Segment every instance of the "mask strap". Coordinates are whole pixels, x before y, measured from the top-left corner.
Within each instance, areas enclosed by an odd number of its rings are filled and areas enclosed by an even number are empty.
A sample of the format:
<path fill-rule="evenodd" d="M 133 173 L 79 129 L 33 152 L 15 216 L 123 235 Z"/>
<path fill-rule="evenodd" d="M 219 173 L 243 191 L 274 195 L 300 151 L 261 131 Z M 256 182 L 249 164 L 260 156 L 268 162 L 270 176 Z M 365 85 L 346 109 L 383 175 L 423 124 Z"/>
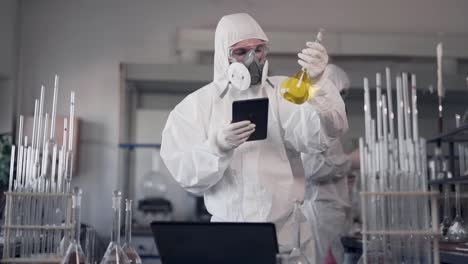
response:
<path fill-rule="evenodd" d="M 274 86 L 271 81 L 267 78 L 266 81 L 271 87 L 272 88 L 274 89 Z"/>
<path fill-rule="evenodd" d="M 227 93 L 228 89 L 229 91 L 229 86 L 231 83 L 232 82 L 228 82 L 225 88 L 222 93 L 221 93 L 219 97 L 222 99 L 224 98 Z"/>

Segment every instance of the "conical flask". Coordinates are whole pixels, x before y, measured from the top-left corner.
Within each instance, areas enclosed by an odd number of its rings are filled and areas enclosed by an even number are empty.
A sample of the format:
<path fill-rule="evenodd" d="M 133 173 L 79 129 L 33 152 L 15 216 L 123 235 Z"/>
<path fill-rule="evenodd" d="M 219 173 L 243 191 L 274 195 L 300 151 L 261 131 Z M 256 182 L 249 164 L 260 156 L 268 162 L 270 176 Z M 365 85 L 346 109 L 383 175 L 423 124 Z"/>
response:
<path fill-rule="evenodd" d="M 281 85 L 280 92 L 283 98 L 295 104 L 302 104 L 314 96 L 315 90 L 314 86 L 311 83 L 311 79 L 309 74 L 305 68 L 303 68 L 292 76 L 286 79 Z M 315 41 L 320 43 L 322 41 L 324 30 L 320 29 L 318 33 Z"/>
<path fill-rule="evenodd" d="M 113 226 L 111 236 L 111 241 L 107 248 L 103 258 L 100 263 L 103 264 L 129 264 L 131 263 L 127 256 L 122 249 L 120 245 L 120 220 L 121 214 L 120 216 L 121 210 L 121 191 L 114 191 L 112 200 L 113 216 Z"/>
<path fill-rule="evenodd" d="M 131 244 L 132 220 L 132 200 L 127 200 L 126 198 L 125 202 L 126 206 L 125 223 L 125 241 L 122 247 L 123 250 L 131 262 L 133 264 L 142 264 L 142 261 L 139 255 L 135 249 Z"/>
<path fill-rule="evenodd" d="M 300 227 L 302 222 L 306 221 L 305 215 L 303 213 L 300 207 L 301 206 L 301 202 L 300 201 L 296 201 L 294 205 L 293 218 L 294 216 L 294 228 L 296 232 L 295 234 L 294 241 L 293 249 L 291 251 L 289 257 L 289 264 L 309 264 L 311 263 L 304 254 L 301 248 L 301 240 Z"/>
<path fill-rule="evenodd" d="M 81 217 L 80 213 L 81 209 L 81 202 L 82 190 L 76 187 L 73 189 L 72 200 L 73 227 L 73 233 L 72 238 L 64 257 L 61 263 L 64 264 L 86 264 L 88 263 L 80 244 L 80 228 L 81 222 L 80 224 Z"/>

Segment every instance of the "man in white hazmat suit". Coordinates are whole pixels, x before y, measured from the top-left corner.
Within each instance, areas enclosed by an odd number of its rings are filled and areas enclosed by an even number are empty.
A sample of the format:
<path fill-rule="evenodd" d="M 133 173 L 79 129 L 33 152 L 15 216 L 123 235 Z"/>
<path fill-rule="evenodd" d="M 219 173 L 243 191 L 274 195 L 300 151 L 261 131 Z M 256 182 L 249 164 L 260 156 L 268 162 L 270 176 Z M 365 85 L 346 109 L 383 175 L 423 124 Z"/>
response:
<path fill-rule="evenodd" d="M 347 129 L 343 103 L 324 116 L 329 124 L 339 124 L 332 128 L 322 130 L 321 121 L 314 106 L 309 103 L 295 105 L 283 99 L 279 93 L 279 87 L 286 77 L 267 77 L 268 64 L 265 58 L 268 38 L 254 19 L 247 14 L 234 14 L 223 17 L 219 22 L 215 34 L 214 77 L 213 82 L 190 94 L 171 111 L 163 132 L 161 151 L 161 157 L 174 178 L 189 192 L 203 194 L 206 208 L 212 215 L 212 221 L 240 222 L 272 222 L 276 224 L 280 249 L 290 249 L 293 244 L 293 210 L 295 200 L 303 201 L 305 192 L 305 176 L 300 154 L 305 153 L 315 154 L 325 151 L 333 137 Z M 248 120 L 231 124 L 232 114 L 232 102 L 251 98 L 269 97 L 268 130 L 267 139 L 258 141 L 246 141 L 255 128 Z M 327 52 L 322 45 L 310 42 L 300 55 L 300 62 L 317 81 L 316 86 L 326 91 L 335 89 L 332 82 L 320 77 L 328 62 Z M 301 226 L 301 240 L 310 260 L 313 256 L 313 248 L 309 224 L 305 222 Z"/>
<path fill-rule="evenodd" d="M 347 175 L 351 168 L 351 161 L 348 155 L 344 153 L 340 139 L 337 139 L 330 142 L 330 147 L 326 152 L 318 154 L 302 154 L 302 158 L 306 175 L 307 186 L 303 210 L 311 225 L 315 242 L 315 259 L 316 263 L 322 263 L 331 250 L 336 263 L 343 263 L 344 251 L 340 238 L 343 233 L 346 221 L 346 212 L 350 206 L 349 201 Z M 328 65 L 322 77 L 328 78 L 334 85 L 329 87 L 337 90 L 329 94 L 334 95 L 334 99 L 331 95 L 329 101 L 342 101 L 340 93 L 348 90 L 350 85 L 349 79 L 346 73 L 335 65 Z M 323 105 L 313 100 L 311 102 L 319 112 L 324 112 Z"/>

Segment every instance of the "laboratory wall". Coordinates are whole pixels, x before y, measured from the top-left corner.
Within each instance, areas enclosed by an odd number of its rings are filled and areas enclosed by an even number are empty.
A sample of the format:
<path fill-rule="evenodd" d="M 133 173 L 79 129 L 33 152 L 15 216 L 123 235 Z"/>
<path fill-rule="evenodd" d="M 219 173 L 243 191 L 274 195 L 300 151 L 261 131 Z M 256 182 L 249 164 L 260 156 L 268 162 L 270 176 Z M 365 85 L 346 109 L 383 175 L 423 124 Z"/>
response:
<path fill-rule="evenodd" d="M 0 3 L 0 133 L 7 133 L 12 131 L 12 121 L 15 104 L 14 97 L 15 87 L 17 68 L 16 70 L 17 54 L 17 27 L 18 1 L 14 0 L 1 0 Z"/>
<path fill-rule="evenodd" d="M 40 85 L 45 84 L 50 99 L 54 73 L 61 75 L 58 113 L 67 114 L 67 99 L 71 90 L 76 91 L 76 114 L 82 121 L 80 132 L 79 172 L 73 181 L 84 189 L 82 218 L 86 222 L 93 224 L 101 234 L 106 236 L 110 232 L 111 202 L 110 196 L 113 189 L 121 187 L 123 180 L 118 177 L 119 104 L 121 95 L 119 91 L 119 63 L 175 63 L 179 61 L 175 49 L 177 30 L 181 28 L 201 27 L 214 29 L 217 21 L 222 15 L 235 12 L 250 12 L 269 31 L 313 31 L 319 26 L 338 32 L 413 32 L 418 34 L 440 32 L 459 34 L 467 34 L 468 30 L 465 12 L 468 8 L 468 1 L 406 0 L 382 1 L 364 0 L 354 1 L 322 0 L 318 1 L 300 0 L 283 1 L 275 0 L 248 1 L 204 0 L 183 1 L 179 0 L 168 1 L 142 0 L 137 1 L 119 0 L 84 0 L 78 1 L 52 0 L 20 1 L 19 51 L 20 55 L 18 84 L 20 99 L 18 106 L 19 113 L 32 114 L 34 98 L 39 96 Z M 5 48 L 0 40 L 2 55 Z M 50 110 L 51 104 L 47 100 L 46 107 Z M 361 118 L 356 115 L 352 120 Z"/>

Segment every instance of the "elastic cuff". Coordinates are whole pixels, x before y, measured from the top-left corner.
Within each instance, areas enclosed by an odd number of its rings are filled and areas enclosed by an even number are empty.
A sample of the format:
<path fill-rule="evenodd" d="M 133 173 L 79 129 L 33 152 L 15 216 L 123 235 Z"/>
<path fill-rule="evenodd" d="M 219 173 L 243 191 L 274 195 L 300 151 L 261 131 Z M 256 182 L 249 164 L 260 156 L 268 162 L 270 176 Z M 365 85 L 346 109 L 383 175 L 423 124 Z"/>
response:
<path fill-rule="evenodd" d="M 334 102 L 331 97 L 329 89 L 335 87 L 326 87 L 328 86 L 330 81 L 326 78 L 322 78 L 317 82 L 314 84 L 316 90 L 314 96 L 308 100 L 308 102 L 316 107 L 319 112 L 325 112 L 334 107 L 333 104 Z"/>
<path fill-rule="evenodd" d="M 317 97 L 324 96 L 327 94 L 326 87 L 325 87 L 328 81 L 326 77 L 320 76 L 314 83 L 313 81 L 313 86 L 315 86 L 316 90 L 314 97 Z"/>

